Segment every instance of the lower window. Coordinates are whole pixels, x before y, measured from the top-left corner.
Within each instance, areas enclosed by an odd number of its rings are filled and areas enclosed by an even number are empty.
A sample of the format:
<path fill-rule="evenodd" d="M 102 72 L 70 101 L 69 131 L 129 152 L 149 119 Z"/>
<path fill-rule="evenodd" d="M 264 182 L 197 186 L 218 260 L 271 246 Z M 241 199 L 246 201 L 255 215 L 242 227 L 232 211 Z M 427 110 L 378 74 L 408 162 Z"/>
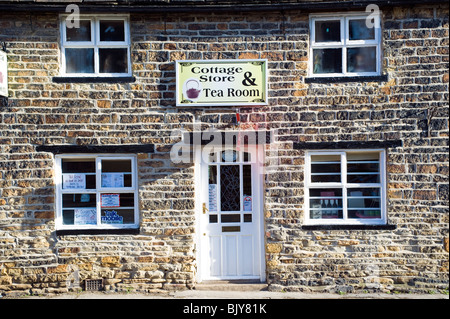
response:
<path fill-rule="evenodd" d="M 386 218 L 385 154 L 384 150 L 358 150 L 356 151 L 320 151 L 308 152 L 306 156 L 306 187 L 305 192 L 306 224 L 386 224 Z"/>
<path fill-rule="evenodd" d="M 56 176 L 57 194 L 57 229 L 102 229 L 137 228 L 139 224 L 138 216 L 138 202 L 136 174 L 136 158 L 128 156 L 117 156 L 111 157 L 91 155 L 87 156 L 57 156 L 57 172 Z"/>

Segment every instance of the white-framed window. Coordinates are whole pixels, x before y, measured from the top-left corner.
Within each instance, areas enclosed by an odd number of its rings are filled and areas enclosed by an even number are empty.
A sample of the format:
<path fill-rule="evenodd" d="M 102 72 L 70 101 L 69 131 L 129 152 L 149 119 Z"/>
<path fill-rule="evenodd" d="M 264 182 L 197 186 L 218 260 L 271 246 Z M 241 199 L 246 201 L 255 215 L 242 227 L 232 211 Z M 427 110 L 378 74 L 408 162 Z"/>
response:
<path fill-rule="evenodd" d="M 381 37 L 380 18 L 379 14 L 372 13 L 370 16 L 364 13 L 346 13 L 348 14 L 320 15 L 310 15 L 310 51 L 309 76 L 314 77 L 347 76 L 375 76 L 381 74 Z"/>
<path fill-rule="evenodd" d="M 305 224 L 309 225 L 332 224 L 386 224 L 386 177 L 385 150 L 344 150 L 340 151 L 310 151 L 306 152 L 305 181 Z"/>
<path fill-rule="evenodd" d="M 94 16 L 86 15 L 80 15 L 78 28 L 66 15 L 61 15 L 61 74 L 67 76 L 130 76 L 131 74 L 129 17 L 122 15 L 98 15 Z"/>
<path fill-rule="evenodd" d="M 118 156 L 92 155 L 56 155 L 56 204 L 57 208 L 56 221 L 57 230 L 70 229 L 106 229 L 139 228 L 138 197 L 136 167 L 136 156 Z"/>

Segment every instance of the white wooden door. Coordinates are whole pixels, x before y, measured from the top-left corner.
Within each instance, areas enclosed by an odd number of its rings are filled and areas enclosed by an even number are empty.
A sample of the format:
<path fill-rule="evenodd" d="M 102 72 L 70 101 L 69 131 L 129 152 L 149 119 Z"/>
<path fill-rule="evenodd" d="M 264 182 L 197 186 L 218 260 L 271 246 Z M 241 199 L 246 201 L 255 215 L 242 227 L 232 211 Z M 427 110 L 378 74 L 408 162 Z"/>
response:
<path fill-rule="evenodd" d="M 200 280 L 239 279 L 254 279 L 265 280 L 262 258 L 263 241 L 262 234 L 262 194 L 261 175 L 257 148 L 247 148 L 243 150 L 228 149 L 210 152 L 202 157 L 200 188 L 201 194 L 199 243 L 200 247 Z"/>

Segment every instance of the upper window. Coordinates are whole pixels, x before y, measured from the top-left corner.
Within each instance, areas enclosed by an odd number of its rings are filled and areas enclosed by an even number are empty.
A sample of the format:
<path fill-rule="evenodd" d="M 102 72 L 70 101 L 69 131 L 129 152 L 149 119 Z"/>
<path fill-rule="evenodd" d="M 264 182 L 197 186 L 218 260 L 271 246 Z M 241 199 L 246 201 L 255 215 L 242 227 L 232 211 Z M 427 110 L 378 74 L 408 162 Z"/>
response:
<path fill-rule="evenodd" d="M 62 52 L 62 74 L 66 75 L 87 76 L 129 76 L 131 72 L 129 22 L 128 17 L 122 16 L 103 16 L 97 17 L 85 16 L 81 16 L 79 20 L 79 25 L 73 27 L 71 23 L 66 23 L 66 18 L 62 17 L 61 26 Z"/>
<path fill-rule="evenodd" d="M 305 192 L 306 220 L 306 224 L 386 224 L 385 167 L 385 151 L 359 150 L 357 151 L 338 151 L 308 152 L 306 159 L 306 187 Z"/>
<path fill-rule="evenodd" d="M 137 228 L 139 224 L 138 219 L 138 202 L 135 157 L 111 157 L 88 155 L 90 156 L 58 156 L 56 180 L 57 190 L 57 229 L 102 229 Z"/>
<path fill-rule="evenodd" d="M 372 76 L 380 74 L 381 64 L 380 41 L 381 37 L 380 32 L 379 23 L 373 23 L 374 19 L 379 20 L 379 16 L 357 15 L 353 14 L 351 15 L 341 15 L 329 16 L 319 15 L 311 16 L 310 21 L 311 38 L 310 55 L 310 76 Z"/>

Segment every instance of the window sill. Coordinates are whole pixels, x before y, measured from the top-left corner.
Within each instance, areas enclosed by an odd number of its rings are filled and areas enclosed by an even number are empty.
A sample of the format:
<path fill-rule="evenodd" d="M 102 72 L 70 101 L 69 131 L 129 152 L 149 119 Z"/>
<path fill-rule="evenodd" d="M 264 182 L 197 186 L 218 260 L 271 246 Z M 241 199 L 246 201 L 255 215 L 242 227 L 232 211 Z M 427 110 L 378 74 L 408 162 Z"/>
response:
<path fill-rule="evenodd" d="M 396 225 L 388 224 L 385 224 L 381 225 L 304 225 L 302 226 L 302 230 L 394 230 L 398 227 Z"/>
<path fill-rule="evenodd" d="M 378 75 L 374 76 L 341 76 L 319 77 L 309 77 L 305 78 L 305 83 L 321 83 L 325 84 L 330 83 L 335 83 L 358 82 L 387 82 L 388 80 L 388 75 Z"/>
<path fill-rule="evenodd" d="M 133 76 L 121 76 L 109 77 L 89 76 L 83 77 L 61 76 L 56 76 L 58 77 L 53 77 L 52 80 L 55 83 L 132 83 L 136 81 L 136 78 Z"/>
<path fill-rule="evenodd" d="M 138 228 L 125 228 L 121 229 L 72 229 L 60 230 L 56 230 L 56 236 L 75 235 L 136 235 L 140 234 L 140 229 Z"/>

